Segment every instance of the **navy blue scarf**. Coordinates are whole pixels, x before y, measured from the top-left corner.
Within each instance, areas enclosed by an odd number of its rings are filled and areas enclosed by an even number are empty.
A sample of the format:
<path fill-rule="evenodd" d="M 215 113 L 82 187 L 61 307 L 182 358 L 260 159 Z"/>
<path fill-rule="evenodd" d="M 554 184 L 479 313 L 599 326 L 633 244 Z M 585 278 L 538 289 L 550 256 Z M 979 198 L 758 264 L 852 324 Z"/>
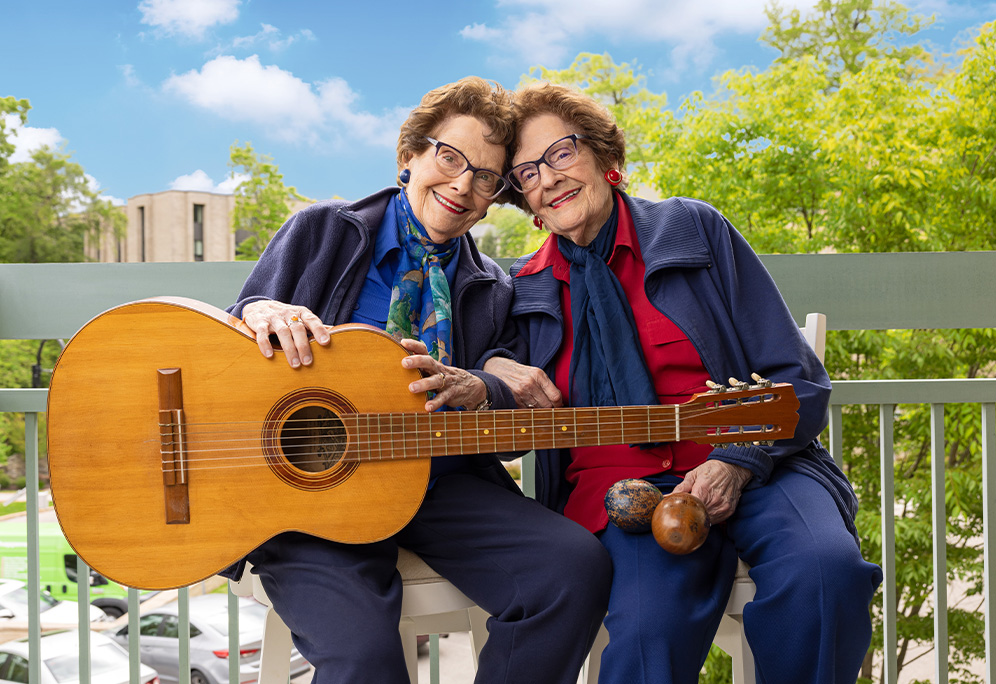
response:
<path fill-rule="evenodd" d="M 592 243 L 582 247 L 559 235 L 557 247 L 570 264 L 571 309 L 574 329 L 573 351 L 570 363 L 570 401 L 572 406 L 617 406 L 658 404 L 658 399 L 642 351 L 631 307 L 620 283 L 606 263 L 612 253 L 617 232 L 618 206 L 614 205 L 613 212 Z"/>

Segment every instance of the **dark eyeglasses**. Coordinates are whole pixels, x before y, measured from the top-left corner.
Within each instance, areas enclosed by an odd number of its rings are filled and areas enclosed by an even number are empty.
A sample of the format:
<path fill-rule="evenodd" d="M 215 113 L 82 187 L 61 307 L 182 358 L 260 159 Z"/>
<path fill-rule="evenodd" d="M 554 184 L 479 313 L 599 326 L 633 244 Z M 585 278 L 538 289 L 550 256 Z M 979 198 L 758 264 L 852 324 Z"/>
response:
<path fill-rule="evenodd" d="M 468 170 L 473 172 L 472 188 L 475 193 L 486 199 L 494 199 L 507 188 L 507 181 L 501 174 L 491 170 L 475 167 L 469 163 L 465 155 L 454 147 L 430 137 L 426 136 L 426 140 L 436 147 L 435 161 L 438 169 L 445 175 L 451 178 L 457 178 Z"/>
<path fill-rule="evenodd" d="M 513 167 L 506 176 L 513 188 L 522 193 L 531 190 L 537 186 L 540 180 L 539 166 L 544 163 L 556 170 L 563 170 L 573 165 L 578 159 L 577 139 L 587 139 L 587 136 L 579 134 L 572 134 L 556 141 L 546 149 L 542 157 L 534 161 L 521 163 Z"/>

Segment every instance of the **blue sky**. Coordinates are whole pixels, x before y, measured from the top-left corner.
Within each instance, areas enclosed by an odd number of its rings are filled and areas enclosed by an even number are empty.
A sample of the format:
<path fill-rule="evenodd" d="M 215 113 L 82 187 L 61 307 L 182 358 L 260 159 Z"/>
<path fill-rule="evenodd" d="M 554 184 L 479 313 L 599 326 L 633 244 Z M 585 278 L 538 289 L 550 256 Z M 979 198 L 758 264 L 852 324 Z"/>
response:
<path fill-rule="evenodd" d="M 173 188 L 229 192 L 229 148 L 237 139 L 274 158 L 288 183 L 310 198 L 359 197 L 394 182 L 397 127 L 425 91 L 472 73 L 514 88 L 532 65 L 566 68 L 579 52 L 609 53 L 617 63 L 635 61 L 643 67 L 651 91 L 667 93 L 672 108 L 691 90 L 713 91 L 713 77 L 732 67 L 766 67 L 776 54 L 756 41 L 765 24 L 764 0 L 431 0 L 402 2 L 370 0 L 307 2 L 293 0 L 61 0 L 0 2 L 0 94 L 31 100 L 28 125 L 16 133 L 19 160 L 40 144 L 59 145 L 83 166 L 104 195 L 120 202 L 134 195 Z M 917 12 L 936 15 L 937 25 L 920 35 L 941 52 L 953 52 L 977 25 L 996 18 L 996 2 L 974 0 L 911 0 L 906 4 Z M 815 0 L 783 0 L 783 7 L 809 8 Z"/>

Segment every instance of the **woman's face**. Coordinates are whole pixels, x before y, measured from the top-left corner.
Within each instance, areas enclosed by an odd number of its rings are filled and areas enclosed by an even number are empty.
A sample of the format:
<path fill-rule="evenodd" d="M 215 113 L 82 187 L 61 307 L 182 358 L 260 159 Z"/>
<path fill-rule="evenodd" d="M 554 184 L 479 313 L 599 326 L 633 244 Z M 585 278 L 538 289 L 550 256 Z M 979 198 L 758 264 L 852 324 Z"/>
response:
<path fill-rule="evenodd" d="M 609 217 L 613 207 L 612 188 L 605 179 L 594 155 L 583 139 L 577 141 L 578 159 L 572 166 L 559 171 L 546 164 L 539 164 L 540 183 L 523 194 L 531 209 L 553 233 L 564 236 L 580 245 L 590 244 Z M 519 148 L 513 160 L 512 165 L 540 159 L 553 143 L 567 136 L 580 132 L 569 127 L 567 123 L 554 114 L 544 113 L 527 120 L 520 128 L 518 135 Z"/>
<path fill-rule="evenodd" d="M 431 240 L 436 243 L 441 243 L 464 234 L 485 215 L 492 201 L 475 193 L 472 188 L 473 173 L 469 170 L 452 179 L 440 171 L 435 160 L 437 148 L 431 145 L 411 159 L 403 166 L 411 171 L 411 178 L 406 187 L 409 200 L 416 217 L 425 228 Z M 476 118 L 464 115 L 447 117 L 432 133 L 431 137 L 460 151 L 473 166 L 501 172 L 505 158 L 504 147 L 489 142 L 483 137 L 491 131 Z"/>

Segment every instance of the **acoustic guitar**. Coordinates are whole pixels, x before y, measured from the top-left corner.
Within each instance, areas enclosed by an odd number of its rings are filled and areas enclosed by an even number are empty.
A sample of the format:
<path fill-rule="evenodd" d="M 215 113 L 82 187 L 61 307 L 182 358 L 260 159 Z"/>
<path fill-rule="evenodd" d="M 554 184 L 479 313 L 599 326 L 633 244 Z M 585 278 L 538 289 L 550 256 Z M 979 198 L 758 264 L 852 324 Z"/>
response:
<path fill-rule="evenodd" d="M 260 354 L 252 333 L 240 320 L 215 307 L 187 298 L 156 298 L 115 307 L 91 320 L 67 343 L 52 377 L 48 402 L 48 452 L 51 489 L 58 519 L 69 543 L 89 566 L 120 584 L 149 590 L 187 586 L 219 572 L 277 533 L 295 530 L 343 543 L 367 543 L 392 536 L 413 518 L 426 492 L 432 457 L 548 448 L 693 440 L 707 444 L 791 438 L 798 420 L 798 402 L 790 384 L 743 386 L 726 392 L 698 394 L 686 404 L 633 407 L 424 412 L 425 396 L 412 394 L 407 387 L 420 373 L 400 366 L 406 351 L 385 332 L 363 326 L 334 326 L 327 348 L 313 342 L 313 365 L 291 370 L 280 354 L 269 360 Z"/>

